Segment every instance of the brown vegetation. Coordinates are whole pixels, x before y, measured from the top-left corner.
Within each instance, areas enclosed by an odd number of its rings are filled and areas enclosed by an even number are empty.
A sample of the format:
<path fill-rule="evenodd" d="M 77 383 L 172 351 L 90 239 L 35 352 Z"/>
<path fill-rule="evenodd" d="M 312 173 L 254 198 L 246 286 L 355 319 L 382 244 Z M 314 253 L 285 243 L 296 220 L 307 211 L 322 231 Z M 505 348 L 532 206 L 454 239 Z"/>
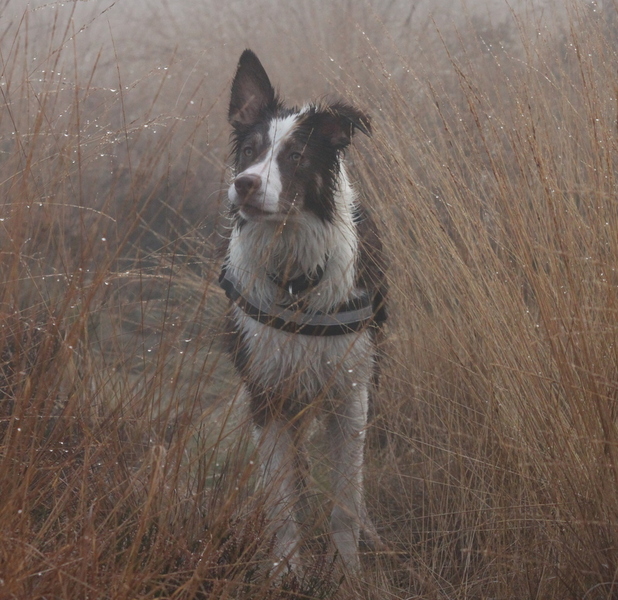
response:
<path fill-rule="evenodd" d="M 251 9 L 231 1 L 223 10 L 211 3 L 32 3 L 4 0 L 0 15 L 0 598 L 392 598 L 609 599 L 618 596 L 618 352 L 618 214 L 616 170 L 618 151 L 618 23 L 615 6 L 572 1 L 567 7 L 517 8 L 488 13 L 461 8 L 438 21 L 420 1 L 416 10 L 403 3 L 292 6 L 271 0 Z M 329 92 L 369 109 L 376 134 L 351 152 L 356 174 L 384 230 L 391 262 L 389 342 L 368 445 L 367 504 L 387 548 L 376 553 L 365 548 L 363 577 L 345 582 L 323 554 L 325 526 L 314 522 L 305 574 L 275 578 L 259 500 L 252 493 L 256 474 L 250 433 L 237 381 L 216 340 L 223 301 L 214 281 L 227 148 L 226 101 L 235 62 L 244 46 L 252 46 L 294 102 Z M 322 449 L 316 440 L 311 450 L 316 507 L 328 498 Z"/>

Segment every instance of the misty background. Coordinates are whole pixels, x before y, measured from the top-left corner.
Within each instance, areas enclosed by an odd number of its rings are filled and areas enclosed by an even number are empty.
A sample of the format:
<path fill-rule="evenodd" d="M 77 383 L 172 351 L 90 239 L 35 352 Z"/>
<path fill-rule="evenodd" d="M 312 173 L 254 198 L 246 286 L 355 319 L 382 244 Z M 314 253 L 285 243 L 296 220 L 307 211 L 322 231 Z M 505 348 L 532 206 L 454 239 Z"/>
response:
<path fill-rule="evenodd" d="M 56 139 L 47 141 L 56 148 L 40 158 L 40 168 L 60 173 L 70 181 L 55 182 L 73 197 L 67 203 L 103 211 L 118 222 L 138 210 L 143 226 L 131 235 L 131 248 L 158 249 L 198 228 L 207 236 L 215 230 L 225 197 L 229 129 L 226 122 L 229 87 L 239 55 L 247 46 L 257 52 L 276 86 L 280 86 L 287 101 L 297 103 L 327 95 L 345 97 L 360 104 L 371 115 L 378 132 L 382 117 L 391 118 L 396 109 L 384 93 L 382 82 L 396 89 L 416 113 L 405 117 L 423 120 L 423 95 L 433 83 L 442 94 L 459 93 L 455 82 L 450 90 L 444 83 L 452 74 L 451 58 L 507 53 L 512 63 L 522 55 L 522 36 L 532 39 L 556 32 L 567 11 L 561 2 L 445 1 L 314 1 L 296 4 L 276 0 L 215 2 L 211 0 L 167 0 L 155 3 L 144 0 L 95 0 L 59 2 L 5 0 L 0 10 L 0 46 L 4 48 L 1 81 L 14 109 L 0 121 L 0 133 L 5 154 L 10 154 L 13 145 L 33 142 L 32 131 L 42 96 L 48 96 L 46 107 L 53 103 L 53 121 L 46 117 Z M 77 215 L 67 214 L 67 235 L 71 235 Z M 516 31 L 519 18 L 526 26 Z M 597 4 L 582 3 L 597 11 Z M 75 169 L 63 169 L 69 161 Z M 57 147 L 66 140 L 66 150 Z"/>

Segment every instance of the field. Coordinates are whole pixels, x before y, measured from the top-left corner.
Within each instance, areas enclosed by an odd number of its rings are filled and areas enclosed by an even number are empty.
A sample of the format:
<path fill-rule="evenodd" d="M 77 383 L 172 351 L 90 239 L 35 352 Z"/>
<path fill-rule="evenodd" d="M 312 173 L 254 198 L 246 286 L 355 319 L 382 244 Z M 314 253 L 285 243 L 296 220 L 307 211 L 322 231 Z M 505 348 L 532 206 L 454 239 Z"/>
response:
<path fill-rule="evenodd" d="M 0 599 L 388 599 L 609 600 L 618 596 L 618 5 L 614 2 L 449 2 L 357 1 L 290 3 L 276 0 L 213 2 L 125 0 L 0 2 Z M 328 469 L 318 424 L 310 442 L 311 473 L 305 573 L 276 575 L 256 484 L 257 468 L 245 404 L 218 333 L 225 302 L 216 282 L 220 260 L 229 149 L 226 110 L 235 63 L 244 47 L 252 47 L 290 103 L 327 95 L 347 99 L 372 114 L 374 136 L 359 136 L 348 156 L 356 180 L 382 230 L 389 260 L 390 316 L 379 392 L 374 399 L 366 456 L 367 505 L 384 543 L 377 551 L 363 545 L 363 574 L 344 577 L 327 553 Z"/>

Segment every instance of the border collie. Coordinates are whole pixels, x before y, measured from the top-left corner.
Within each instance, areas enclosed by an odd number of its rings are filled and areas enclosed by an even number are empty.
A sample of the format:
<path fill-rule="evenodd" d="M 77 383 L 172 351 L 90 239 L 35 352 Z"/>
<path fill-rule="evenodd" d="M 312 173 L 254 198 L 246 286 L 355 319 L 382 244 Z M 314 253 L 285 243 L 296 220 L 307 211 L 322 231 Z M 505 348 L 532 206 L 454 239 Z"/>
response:
<path fill-rule="evenodd" d="M 380 241 L 372 221 L 364 211 L 351 184 L 342 157 L 356 130 L 370 136 L 370 119 L 361 111 L 343 102 L 307 104 L 300 108 L 287 108 L 277 96 L 260 61 L 252 51 L 246 49 L 241 56 L 232 85 L 228 119 L 232 127 L 234 175 L 228 194 L 233 227 L 220 281 L 231 303 L 226 325 L 233 341 L 231 353 L 249 396 L 270 526 L 274 532 L 276 556 L 291 566 L 300 564 L 300 536 L 295 515 L 304 482 L 303 440 L 308 424 L 317 413 L 323 416 L 330 446 L 333 506 L 330 520 L 332 539 L 345 565 L 353 571 L 359 569 L 358 546 L 360 529 L 371 531 L 363 498 L 363 453 L 370 388 L 375 378 L 378 333 L 385 318 L 385 285 Z"/>

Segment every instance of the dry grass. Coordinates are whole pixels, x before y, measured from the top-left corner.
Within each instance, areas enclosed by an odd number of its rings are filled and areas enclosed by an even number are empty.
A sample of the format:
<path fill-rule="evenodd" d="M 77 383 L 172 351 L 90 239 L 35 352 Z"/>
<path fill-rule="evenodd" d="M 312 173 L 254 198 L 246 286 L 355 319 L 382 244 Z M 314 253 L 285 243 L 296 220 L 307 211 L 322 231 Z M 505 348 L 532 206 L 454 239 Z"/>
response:
<path fill-rule="evenodd" d="M 431 14 L 427 7 L 347 3 L 278 9 L 275 0 L 214 10 L 214 3 L 33 3 L 5 0 L 0 7 L 0 318 L 0 598 L 392 598 L 609 599 L 618 596 L 618 471 L 617 418 L 618 206 L 616 202 L 618 14 L 611 1 L 598 6 L 574 0 L 565 7 L 504 6 L 489 12 L 463 6 Z M 329 91 L 358 103 L 373 113 L 375 136 L 351 152 L 358 177 L 384 230 L 392 266 L 388 351 L 367 452 L 368 506 L 389 551 L 365 554 L 363 576 L 346 582 L 322 555 L 322 523 L 317 523 L 306 575 L 275 578 L 259 499 L 253 495 L 253 449 L 238 383 L 217 342 L 217 326 L 224 304 L 214 282 L 228 131 L 224 118 L 233 66 L 244 46 L 253 46 L 281 88 L 297 101 Z M 314 445 L 314 486 L 325 496 L 319 445 Z"/>

